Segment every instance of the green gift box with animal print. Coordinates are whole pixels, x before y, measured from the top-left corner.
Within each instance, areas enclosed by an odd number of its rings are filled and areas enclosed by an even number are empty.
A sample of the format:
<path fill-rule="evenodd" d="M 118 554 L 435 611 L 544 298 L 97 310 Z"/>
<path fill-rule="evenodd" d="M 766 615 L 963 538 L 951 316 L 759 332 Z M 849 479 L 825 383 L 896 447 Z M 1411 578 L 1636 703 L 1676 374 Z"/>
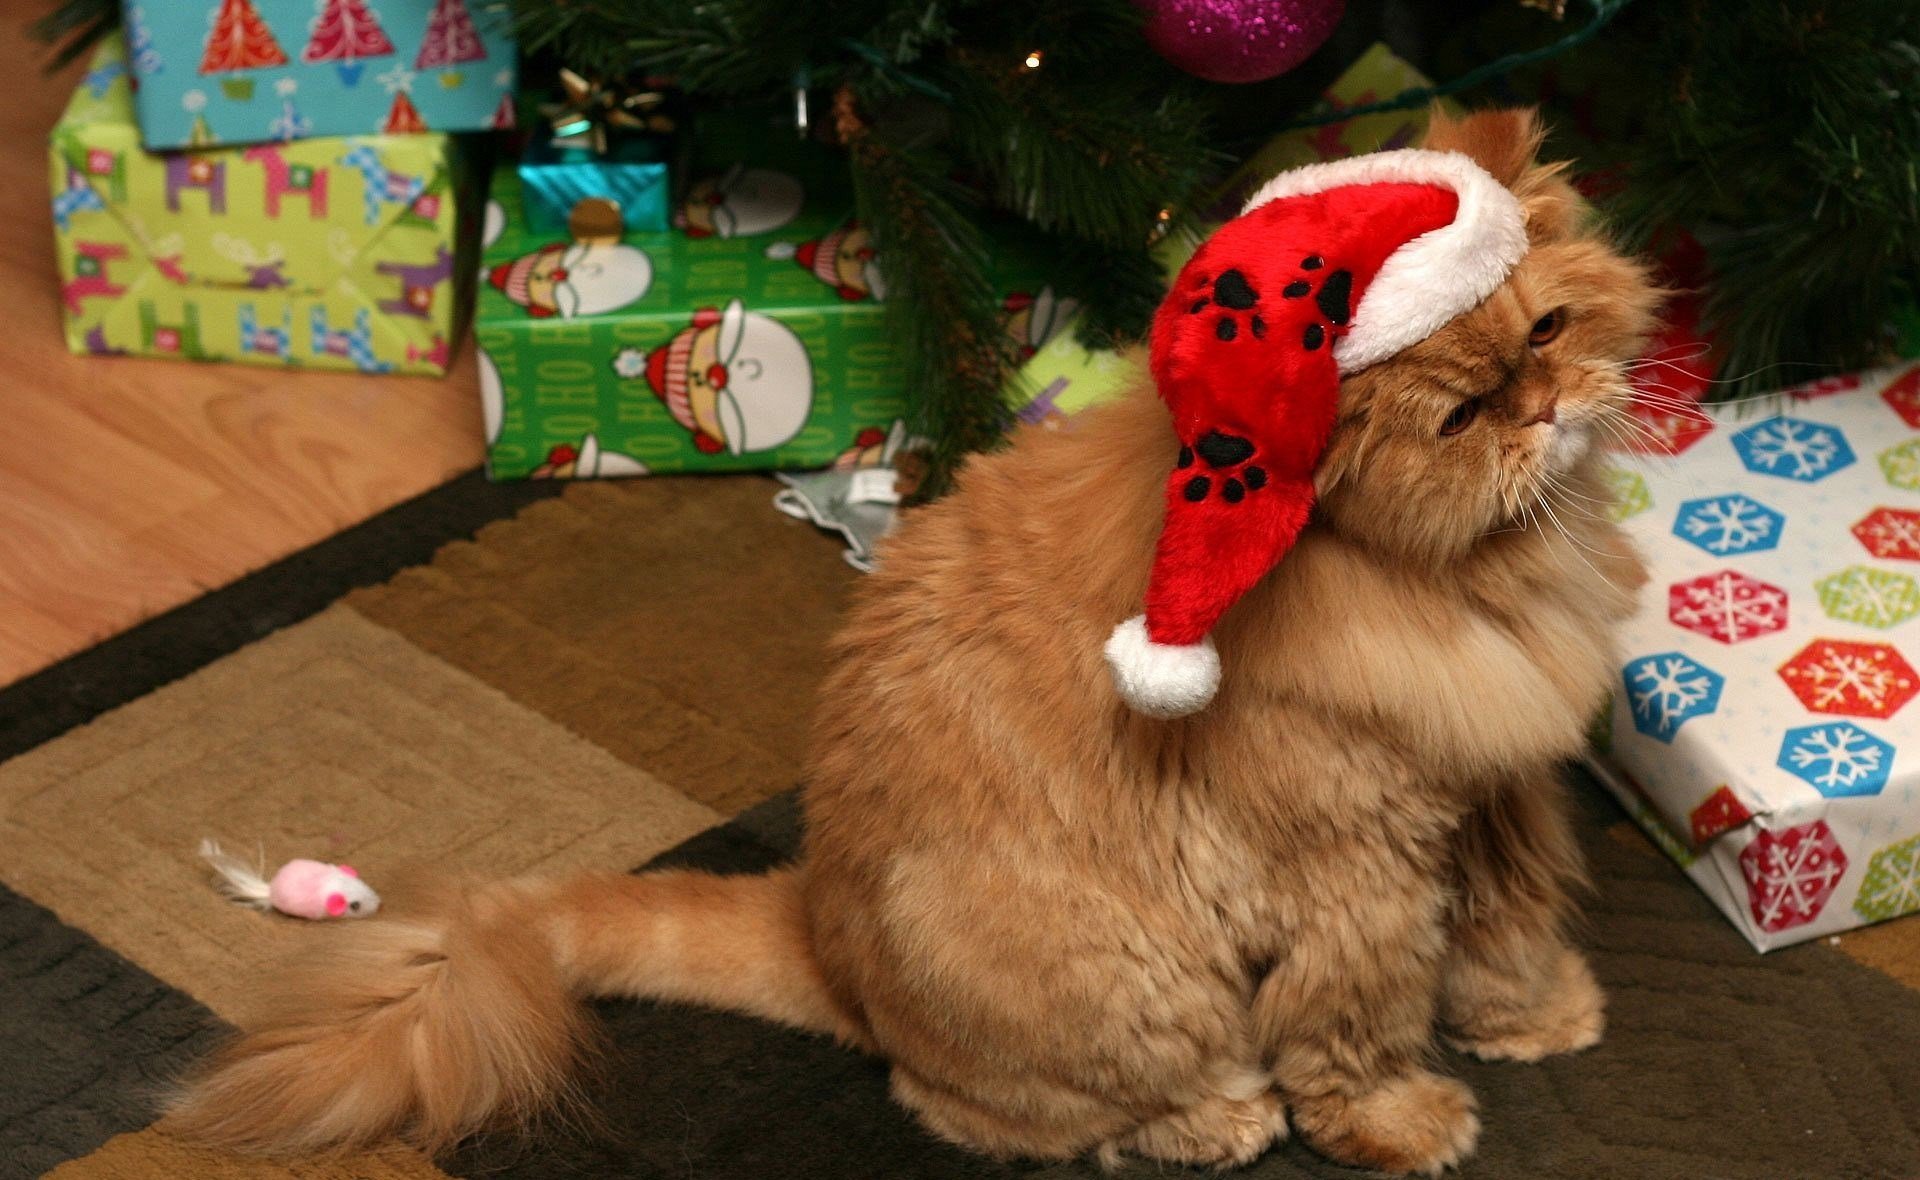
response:
<path fill-rule="evenodd" d="M 74 351 L 102 355 L 126 354 L 386 373 L 444 374 L 452 341 L 471 303 L 471 284 L 457 281 L 461 215 L 477 212 L 468 157 L 456 140 L 440 135 L 327 138 L 201 151 L 150 153 L 140 146 L 122 43 L 116 35 L 101 46 L 49 140 L 52 207 L 67 342 Z"/>
<path fill-rule="evenodd" d="M 665 233 L 625 232 L 618 209 L 590 199 L 574 206 L 565 233 L 539 232 L 526 218 L 520 179 L 510 167 L 496 170 L 486 217 L 486 243 L 475 323 L 492 478 L 588 477 L 703 470 L 798 469 L 857 463 L 887 437 L 906 410 L 903 372 L 885 324 L 885 266 L 854 216 L 843 165 L 783 127 L 736 115 L 701 124 L 688 190 Z M 1007 329 L 1028 344 L 1044 341 L 1053 302 L 1033 252 L 1006 242 L 995 253 Z"/>

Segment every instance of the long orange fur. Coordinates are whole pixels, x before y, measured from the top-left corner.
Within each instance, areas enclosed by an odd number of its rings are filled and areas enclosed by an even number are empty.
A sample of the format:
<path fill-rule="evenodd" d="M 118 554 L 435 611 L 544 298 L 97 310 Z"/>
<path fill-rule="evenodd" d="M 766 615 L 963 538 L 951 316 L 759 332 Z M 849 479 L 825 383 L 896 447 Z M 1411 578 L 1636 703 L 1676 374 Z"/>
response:
<path fill-rule="evenodd" d="M 884 549 L 836 643 L 811 757 L 802 863 L 764 877 L 717 878 L 685 872 L 487 884 L 351 929 L 323 969 L 276 978 L 270 1010 L 186 1086 L 170 1115 L 177 1132 L 239 1149 L 302 1153 L 398 1136 L 437 1150 L 496 1120 L 530 1115 L 562 1096 L 584 1032 L 577 997 L 631 994 L 719 1006 L 817 1030 L 891 1061 L 894 1095 L 936 1134 L 985 1152 L 1054 1158 L 1131 1153 L 1179 1163 L 1246 1163 L 1292 1128 L 1332 1159 L 1394 1172 L 1435 1173 L 1470 1153 L 1479 1126 L 1471 1093 L 1427 1067 L 1437 1027 L 1471 1053 L 1526 1061 L 1591 1045 L 1602 1035 L 1604 997 L 1562 929 L 1580 871 L 1555 766 L 1577 751 L 1615 663 L 1610 637 L 1644 575 L 1605 513 L 1593 442 L 1624 426 L 1625 367 L 1647 332 L 1657 296 L 1642 269 L 1609 249 L 1556 169 L 1532 163 L 1540 135 L 1530 113 L 1494 112 L 1433 123 L 1428 146 L 1466 151 L 1519 195 L 1533 247 L 1503 289 L 1429 340 L 1344 382 L 1315 521 L 1291 555 L 1218 626 L 1225 680 L 1208 711 L 1175 723 L 1137 717 L 1115 698 L 1100 651 L 1115 622 L 1139 610 L 1174 438 L 1149 389 L 971 463 L 951 498 L 916 513 Z M 1529 327 L 1558 307 L 1566 326 L 1553 342 L 1530 348 Z M 1467 398 L 1479 417 L 1451 438 L 1437 427 Z"/>

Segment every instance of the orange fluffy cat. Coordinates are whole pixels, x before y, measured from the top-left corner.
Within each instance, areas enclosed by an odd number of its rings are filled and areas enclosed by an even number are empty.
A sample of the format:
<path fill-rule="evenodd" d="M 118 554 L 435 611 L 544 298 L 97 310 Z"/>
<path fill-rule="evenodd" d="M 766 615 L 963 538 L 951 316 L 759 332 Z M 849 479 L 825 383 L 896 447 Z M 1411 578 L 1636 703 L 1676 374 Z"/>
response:
<path fill-rule="evenodd" d="M 729 1008 L 825 1033 L 891 1062 L 893 1095 L 937 1135 L 985 1152 L 1052 1158 L 1130 1153 L 1175 1163 L 1244 1164 L 1292 1130 L 1329 1158 L 1398 1173 L 1435 1173 L 1470 1153 L 1479 1127 L 1472 1093 L 1427 1067 L 1436 1028 L 1472 1054 L 1525 1061 L 1594 1045 L 1603 1030 L 1603 994 L 1563 931 L 1569 888 L 1582 877 L 1555 767 L 1578 752 L 1616 664 L 1610 636 L 1643 579 L 1636 557 L 1606 516 L 1595 440 L 1622 426 L 1627 370 L 1657 298 L 1642 268 L 1609 250 L 1557 169 L 1532 162 L 1540 133 L 1528 113 L 1435 118 L 1427 146 L 1467 153 L 1521 201 L 1530 247 L 1504 286 L 1428 339 L 1346 380 L 1318 479 L 1319 508 L 1294 551 L 1219 622 L 1224 677 L 1207 711 L 1173 722 L 1135 714 L 1117 699 L 1101 647 L 1142 600 L 1175 442 L 1166 409 L 1149 389 L 971 463 L 952 497 L 912 515 L 864 583 L 834 650 L 808 776 L 804 859 L 764 877 L 674 872 L 483 884 L 340 933 L 327 961 L 276 983 L 277 1005 L 190 1085 L 173 1109 L 180 1132 L 235 1148 L 300 1152 L 400 1136 L 432 1149 L 555 1100 L 583 1041 L 581 996 L 653 997 Z"/>

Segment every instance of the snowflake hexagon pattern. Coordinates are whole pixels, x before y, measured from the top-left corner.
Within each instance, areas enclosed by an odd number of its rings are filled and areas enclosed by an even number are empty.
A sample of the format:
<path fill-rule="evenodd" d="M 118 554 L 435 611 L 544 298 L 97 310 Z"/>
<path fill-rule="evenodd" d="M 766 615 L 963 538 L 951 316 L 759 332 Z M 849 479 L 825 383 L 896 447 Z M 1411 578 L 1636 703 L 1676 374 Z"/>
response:
<path fill-rule="evenodd" d="M 1782 630 L 1787 626 L 1789 601 L 1787 591 L 1730 569 L 1671 584 L 1669 591 L 1669 619 L 1678 626 L 1728 645 Z"/>
<path fill-rule="evenodd" d="M 1880 396 L 1910 428 L 1920 429 L 1920 364 L 1907 370 L 1884 389 Z"/>
<path fill-rule="evenodd" d="M 1824 611 L 1832 618 L 1880 629 L 1887 629 L 1904 622 L 1920 610 L 1920 585 L 1909 575 L 1878 570 L 1864 566 L 1853 566 L 1818 581 L 1815 587 Z"/>
<path fill-rule="evenodd" d="M 1733 434 L 1731 441 L 1743 464 L 1751 471 L 1804 482 L 1815 482 L 1852 464 L 1856 456 L 1838 428 L 1801 419 L 1780 416 L 1756 424 Z"/>
<path fill-rule="evenodd" d="M 1920 834 L 1878 850 L 1869 860 L 1865 876 L 1853 904 L 1854 911 L 1867 921 L 1880 921 L 1920 911 Z"/>
<path fill-rule="evenodd" d="M 1751 812 L 1733 792 L 1730 786 L 1722 784 L 1712 792 L 1689 813 L 1691 839 L 1696 847 L 1745 823 L 1752 818 Z"/>
<path fill-rule="evenodd" d="M 1761 830 L 1740 855 L 1739 862 L 1747 886 L 1751 913 L 1762 931 L 1776 932 L 1808 923 L 1819 915 L 1847 870 L 1848 859 L 1824 819 L 1774 832 Z"/>
<path fill-rule="evenodd" d="M 1913 439 L 1882 452 L 1877 458 L 1884 476 L 1891 485 L 1908 490 L 1920 490 L 1920 439 Z"/>
<path fill-rule="evenodd" d="M 1694 717 L 1712 713 L 1717 709 L 1724 684 L 1723 676 L 1676 652 L 1667 652 L 1636 658 L 1623 668 L 1623 679 L 1635 728 L 1644 735 L 1670 743 L 1682 724 Z"/>
<path fill-rule="evenodd" d="M 1796 401 L 1812 400 L 1831 396 L 1858 388 L 1862 379 L 1856 372 L 1822 377 L 1780 390 L 1779 396 Z"/>
<path fill-rule="evenodd" d="M 1669 456 L 1678 456 L 1696 444 L 1714 429 L 1714 420 L 1702 410 L 1692 406 L 1680 407 L 1654 406 L 1636 399 L 1627 412 L 1644 430 L 1629 429 L 1627 442 L 1621 449 L 1634 453 Z"/>
<path fill-rule="evenodd" d="M 1617 524 L 1652 508 L 1653 504 L 1650 491 L 1643 477 L 1634 472 L 1618 468 L 1608 468 L 1604 475 L 1611 497 L 1607 510 L 1608 517 Z"/>
<path fill-rule="evenodd" d="M 1836 723 L 1789 729 L 1785 734 L 1776 765 L 1811 785 L 1825 797 L 1836 798 L 1879 794 L 1888 781 L 1896 749 L 1890 744 L 1851 724 Z"/>
<path fill-rule="evenodd" d="M 1732 494 L 1686 501 L 1680 505 L 1672 531 L 1674 535 L 1716 556 L 1771 550 L 1777 546 L 1785 520 L 1782 514 L 1746 496 Z"/>
<path fill-rule="evenodd" d="M 1812 642 L 1779 668 L 1780 677 L 1809 710 L 1820 713 L 1879 719 L 1888 719 L 1920 693 L 1920 677 L 1899 652 L 1889 644 L 1822 639 Z"/>
<path fill-rule="evenodd" d="M 1872 555 L 1878 558 L 1892 560 L 1920 561 L 1920 512 L 1908 509 L 1878 507 L 1851 527 L 1851 532 Z"/>

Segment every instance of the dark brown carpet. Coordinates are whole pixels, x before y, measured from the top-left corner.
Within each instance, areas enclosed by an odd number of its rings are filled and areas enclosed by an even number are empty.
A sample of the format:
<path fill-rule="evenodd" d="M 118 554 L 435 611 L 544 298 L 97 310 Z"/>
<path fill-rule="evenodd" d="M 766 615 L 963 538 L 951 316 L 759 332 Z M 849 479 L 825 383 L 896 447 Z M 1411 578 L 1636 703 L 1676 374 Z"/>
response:
<path fill-rule="evenodd" d="M 59 920 L 47 910 L 0 885 L 0 1176 L 36 1176 L 65 1160 L 88 1153 L 115 1134 L 143 1127 L 152 1120 L 152 1101 L 160 1082 L 214 1045 L 221 1030 L 205 1008 Z"/>

